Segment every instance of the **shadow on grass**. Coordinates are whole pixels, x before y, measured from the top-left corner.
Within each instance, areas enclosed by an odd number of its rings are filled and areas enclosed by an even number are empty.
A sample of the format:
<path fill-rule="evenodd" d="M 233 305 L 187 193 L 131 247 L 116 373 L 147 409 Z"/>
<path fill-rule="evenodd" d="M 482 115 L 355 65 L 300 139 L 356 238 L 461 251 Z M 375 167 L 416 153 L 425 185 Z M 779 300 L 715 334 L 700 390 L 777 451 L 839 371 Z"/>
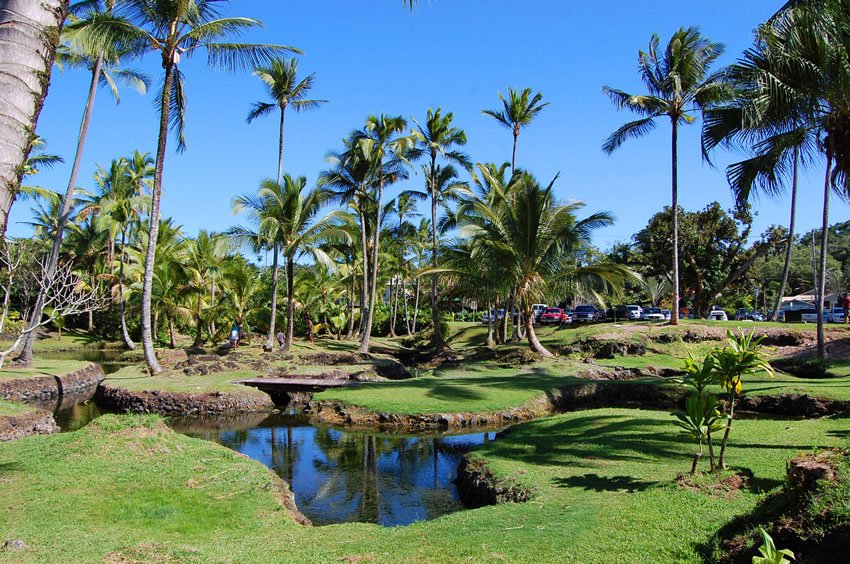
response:
<path fill-rule="evenodd" d="M 426 396 L 445 401 L 460 400 L 482 400 L 485 396 L 480 392 L 476 391 L 471 388 L 458 385 L 454 385 L 443 383 L 439 383 L 426 392 Z"/>
<path fill-rule="evenodd" d="M 658 482 L 641 481 L 629 476 L 603 476 L 593 473 L 589 473 L 579 476 L 573 476 L 566 478 L 554 478 L 553 482 L 557 487 L 576 488 L 582 488 L 589 491 L 602 492 L 611 491 L 615 492 L 620 491 L 625 491 L 632 493 L 645 490 L 655 485 Z"/>

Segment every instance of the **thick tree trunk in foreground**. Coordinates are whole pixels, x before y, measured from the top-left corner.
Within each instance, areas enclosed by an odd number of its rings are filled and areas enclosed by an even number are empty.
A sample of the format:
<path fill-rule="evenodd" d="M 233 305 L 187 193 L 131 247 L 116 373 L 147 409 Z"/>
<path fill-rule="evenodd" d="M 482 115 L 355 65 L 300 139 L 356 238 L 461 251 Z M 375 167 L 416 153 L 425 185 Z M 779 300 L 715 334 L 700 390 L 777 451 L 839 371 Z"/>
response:
<path fill-rule="evenodd" d="M 50 76 L 62 26 L 69 6 L 69 0 L 4 0 L 0 5 L 0 110 L 0 238 L 5 236 L 9 213 L 20 185 L 23 173 L 23 167 L 28 157 L 38 118 L 48 91 Z"/>
<path fill-rule="evenodd" d="M 170 103 L 174 78 L 174 64 L 171 60 L 165 64 L 165 77 L 160 108 L 160 119 L 157 152 L 155 163 L 154 184 L 151 203 L 150 220 L 150 231 L 148 245 L 146 252 L 142 294 L 141 315 L 142 343 L 146 362 L 151 374 L 155 375 L 161 373 L 162 369 L 155 355 L 151 324 L 151 305 L 153 274 L 160 219 L 160 208 L 162 192 L 162 180 L 167 140 L 170 110 Z"/>
<path fill-rule="evenodd" d="M 547 357 L 555 356 L 545 348 L 538 340 L 532 322 L 533 317 L 529 308 L 523 317 L 530 349 L 534 352 Z"/>

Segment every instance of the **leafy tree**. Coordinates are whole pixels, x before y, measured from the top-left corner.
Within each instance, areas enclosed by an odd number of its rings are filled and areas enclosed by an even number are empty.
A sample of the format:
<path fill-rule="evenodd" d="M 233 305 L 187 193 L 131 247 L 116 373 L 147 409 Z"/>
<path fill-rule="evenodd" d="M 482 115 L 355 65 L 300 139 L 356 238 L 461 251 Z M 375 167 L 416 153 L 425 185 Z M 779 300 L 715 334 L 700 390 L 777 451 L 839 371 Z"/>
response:
<path fill-rule="evenodd" d="M 503 106 L 502 110 L 482 110 L 483 114 L 491 117 L 503 126 L 511 130 L 513 141 L 511 164 L 512 172 L 516 173 L 516 151 L 519 136 L 522 128 L 527 127 L 549 103 L 544 101 L 541 92 L 532 94 L 531 88 L 526 88 L 521 91 L 509 87 L 507 99 L 499 92 L 499 98 Z"/>
<path fill-rule="evenodd" d="M 680 292 L 679 281 L 678 154 L 678 129 L 680 125 L 693 124 L 697 118 L 691 114 L 691 107 L 705 109 L 722 102 L 730 97 L 730 89 L 722 79 L 722 74 L 708 74 L 709 68 L 724 51 L 723 45 L 709 41 L 695 28 L 680 28 L 671 38 L 665 50 L 659 54 L 660 38 L 656 33 L 650 39 L 648 51 L 639 51 L 638 59 L 640 75 L 649 93 L 636 95 L 606 86 L 602 88 L 618 109 L 627 109 L 644 117 L 624 125 L 611 134 L 603 146 L 603 151 L 610 155 L 627 140 L 644 136 L 655 128 L 659 118 L 669 118 L 672 128 L 672 237 L 673 306 L 670 324 L 678 325 Z"/>

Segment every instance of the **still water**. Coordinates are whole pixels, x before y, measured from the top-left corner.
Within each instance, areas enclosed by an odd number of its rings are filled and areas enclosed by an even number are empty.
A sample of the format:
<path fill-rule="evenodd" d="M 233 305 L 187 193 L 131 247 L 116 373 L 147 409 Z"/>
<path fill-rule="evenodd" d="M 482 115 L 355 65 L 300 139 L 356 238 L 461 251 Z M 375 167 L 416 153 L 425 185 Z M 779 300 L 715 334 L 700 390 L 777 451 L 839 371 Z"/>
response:
<path fill-rule="evenodd" d="M 462 456 L 475 446 L 494 439 L 495 432 L 483 432 L 458 436 L 418 437 L 352 432 L 309 424 L 305 418 L 296 414 L 278 414 L 241 425 L 234 419 L 222 427 L 218 421 L 211 427 L 200 422 L 174 421 L 173 428 L 188 435 L 214 441 L 263 463 L 291 485 L 299 509 L 316 525 L 346 522 L 368 522 L 388 526 L 405 525 L 464 509 L 453 482 Z"/>

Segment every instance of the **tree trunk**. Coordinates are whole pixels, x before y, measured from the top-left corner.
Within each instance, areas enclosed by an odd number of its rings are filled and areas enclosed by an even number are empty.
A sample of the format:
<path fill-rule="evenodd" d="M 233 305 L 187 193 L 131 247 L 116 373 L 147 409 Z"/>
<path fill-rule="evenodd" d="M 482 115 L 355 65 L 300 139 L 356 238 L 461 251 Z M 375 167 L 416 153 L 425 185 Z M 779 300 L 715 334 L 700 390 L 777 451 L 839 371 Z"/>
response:
<path fill-rule="evenodd" d="M 727 469 L 725 461 L 725 453 L 734 415 L 734 411 L 736 400 L 736 394 L 734 390 L 735 386 L 733 384 L 730 394 L 730 405 L 724 432 L 722 439 L 718 462 L 719 467 L 723 470 Z"/>
<path fill-rule="evenodd" d="M 264 350 L 269 351 L 274 349 L 277 306 L 277 298 L 279 254 L 279 249 L 276 241 L 273 246 L 272 281 L 272 290 L 269 329 L 266 340 L 264 344 Z"/>
<path fill-rule="evenodd" d="M 94 330 L 93 310 L 90 309 L 88 312 L 88 324 L 87 329 L 90 335 Z M 90 286 L 94 291 L 95 285 L 95 276 L 93 272 L 90 276 Z M 60 328 L 60 336 L 61 334 L 61 326 Z"/>
<path fill-rule="evenodd" d="M 197 300 L 196 310 L 195 314 L 196 320 L 196 332 L 195 339 L 193 345 L 194 348 L 200 348 L 203 344 L 203 335 L 201 322 L 202 308 L 202 298 L 203 296 L 199 293 Z"/>
<path fill-rule="evenodd" d="M 528 343 L 531 350 L 546 357 L 553 357 L 554 355 L 545 348 L 539 341 L 534 330 L 530 308 L 528 310 L 523 312 L 523 316 L 527 335 Z"/>
<path fill-rule="evenodd" d="M 216 280 L 214 275 L 211 281 L 211 300 L 210 305 L 211 309 L 215 309 L 216 285 Z M 216 327 L 214 317 L 213 317 L 210 322 L 209 328 L 211 340 L 212 340 L 214 346 L 214 342 L 216 331 Z"/>
<path fill-rule="evenodd" d="M 293 342 L 294 324 L 295 305 L 293 292 L 294 290 L 294 260 L 291 256 L 287 257 L 286 274 L 287 300 L 287 312 L 286 331 L 284 347 L 285 352 L 289 351 Z"/>
<path fill-rule="evenodd" d="M 157 152 L 155 163 L 154 184 L 151 203 L 150 218 L 150 231 L 148 245 L 146 252 L 142 294 L 141 315 L 142 342 L 146 363 L 152 375 L 158 374 L 163 371 L 155 355 L 151 325 L 151 303 L 153 275 L 160 217 L 160 208 L 162 193 L 162 185 L 170 112 L 171 91 L 173 87 L 174 75 L 174 60 L 164 62 L 165 72 L 165 77 L 160 106 L 160 119 Z"/>
<path fill-rule="evenodd" d="M 680 297 L 679 272 L 678 217 L 678 177 L 677 173 L 678 169 L 677 143 L 678 133 L 678 122 L 674 119 L 672 122 L 672 141 L 671 145 L 672 157 L 672 203 L 673 225 L 673 269 L 672 273 L 673 283 L 673 308 L 672 306 L 670 325 L 678 325 L 679 321 Z"/>
<path fill-rule="evenodd" d="M 368 300 L 369 276 L 369 261 L 367 237 L 367 221 L 365 207 L 365 202 L 360 202 L 358 208 L 360 219 L 360 231 L 362 262 L 362 279 L 360 307 L 360 316 L 358 326 L 358 333 L 362 338 L 365 321 L 366 313 L 369 308 Z"/>
<path fill-rule="evenodd" d="M 392 309 L 392 311 L 390 326 L 390 337 L 397 337 L 395 329 L 397 317 L 398 305 L 398 297 L 400 284 L 397 279 L 393 281 Z"/>
<path fill-rule="evenodd" d="M 420 280 L 417 276 L 416 283 L 415 293 L 414 308 L 414 312 L 412 324 L 412 331 L 415 335 L 417 324 L 418 312 L 420 300 L 420 291 L 421 287 Z"/>
<path fill-rule="evenodd" d="M 9 213 L 21 183 L 25 163 L 28 157 L 40 112 L 47 94 L 56 48 L 59 42 L 60 34 L 69 6 L 69 0 L 4 0 L 0 6 L 0 98 L 4 102 L 0 106 L 0 239 L 5 237 Z"/>
<path fill-rule="evenodd" d="M 717 466 L 714 453 L 713 441 L 710 428 L 707 432 L 707 444 L 709 455 L 710 467 L 710 471 L 713 473 L 717 471 Z"/>
<path fill-rule="evenodd" d="M 438 266 L 438 256 L 439 246 L 437 216 L 437 208 L 438 198 L 436 182 L 436 153 L 432 153 L 430 178 L 432 233 L 432 255 L 431 260 L 432 268 L 436 269 Z M 431 294 L 431 301 L 433 330 L 432 337 L 432 346 L 438 350 L 444 348 L 445 342 L 440 323 L 440 316 L 438 300 L 438 285 L 439 277 L 436 273 L 432 275 Z"/>
<path fill-rule="evenodd" d="M 410 322 L 409 309 L 409 305 L 407 297 L 406 286 L 406 277 L 403 276 L 402 281 L 402 296 L 404 308 L 404 315 L 405 327 L 407 335 L 409 337 L 412 333 Z"/>
<path fill-rule="evenodd" d="M 486 340 L 486 346 L 493 348 L 495 347 L 494 332 L 493 308 L 492 304 L 490 301 L 487 302 L 488 306 L 488 328 Z"/>
<path fill-rule="evenodd" d="M 129 350 L 135 350 L 135 345 L 129 335 L 126 320 L 126 304 L 123 292 L 123 281 L 126 235 L 126 227 L 122 231 L 119 272 L 119 301 L 120 317 L 122 334 L 125 344 Z"/>
<path fill-rule="evenodd" d="M 277 176 L 277 182 L 279 185 L 283 183 L 283 172 L 284 150 L 284 136 L 285 114 L 286 106 L 285 104 L 281 106 L 281 110 L 279 136 L 279 156 Z"/>
<path fill-rule="evenodd" d="M 65 227 L 68 221 L 74 199 L 75 188 L 86 140 L 100 78 L 103 60 L 102 56 L 98 56 L 94 65 L 86 104 L 80 126 L 74 160 L 68 185 L 63 200 L 54 237 L 53 243 L 43 276 L 48 280 L 52 280 L 55 274 Z M 18 363 L 23 366 L 30 366 L 32 362 L 32 349 L 37 335 L 37 331 L 31 331 L 24 341 L 22 350 L 18 359 Z M 50 287 L 50 283 L 42 286 L 35 304 L 30 321 L 30 327 L 35 327 L 42 318 L 46 289 Z"/>
<path fill-rule="evenodd" d="M 170 336 L 169 348 L 173 350 L 176 346 L 175 339 L 175 334 L 173 316 L 168 315 L 169 337 Z"/>
<path fill-rule="evenodd" d="M 351 291 L 349 295 L 349 312 L 348 327 L 346 336 L 346 340 L 349 340 L 353 338 L 354 330 L 354 295 L 356 291 L 356 279 L 354 271 L 352 271 L 352 280 Z"/>
<path fill-rule="evenodd" d="M 511 169 L 513 175 L 516 171 L 516 155 L 518 139 L 519 131 L 518 127 L 515 127 L 513 131 L 513 145 L 512 152 Z"/>
<path fill-rule="evenodd" d="M 771 320 L 775 322 L 778 318 L 779 311 L 786 288 L 789 275 L 794 241 L 796 206 L 798 183 L 799 147 L 795 147 L 794 152 L 793 175 L 792 182 L 789 230 L 788 240 L 785 259 L 780 287 L 775 306 L 771 315 Z"/>
<path fill-rule="evenodd" d="M 376 215 L 375 230 L 373 238 L 371 283 L 370 286 L 370 306 L 367 311 L 362 334 L 360 346 L 358 352 L 362 354 L 368 354 L 373 320 L 373 316 L 377 298 L 377 285 L 379 262 L 379 253 L 380 235 L 382 219 L 381 215 L 383 186 L 384 181 L 383 177 L 383 173 L 379 171 L 378 186 L 376 197 Z M 383 167 L 383 162 L 378 165 Z"/>
<path fill-rule="evenodd" d="M 819 359 L 826 359 L 827 355 L 824 331 L 824 301 L 826 288 L 827 268 L 827 253 L 829 221 L 829 202 L 831 186 L 831 180 L 832 162 L 834 154 L 834 137 L 830 134 L 827 152 L 827 164 L 824 185 L 824 198 L 822 220 L 820 259 L 820 276 L 817 301 L 817 351 Z"/>
<path fill-rule="evenodd" d="M 694 456 L 690 473 L 695 474 L 697 470 L 698 464 L 703 454 L 702 447 L 702 443 L 700 443 L 698 452 Z"/>
<path fill-rule="evenodd" d="M 508 325 L 509 317 L 508 313 L 512 308 L 512 301 L 510 297 L 505 302 L 504 314 L 501 323 L 501 343 L 508 343 Z"/>

